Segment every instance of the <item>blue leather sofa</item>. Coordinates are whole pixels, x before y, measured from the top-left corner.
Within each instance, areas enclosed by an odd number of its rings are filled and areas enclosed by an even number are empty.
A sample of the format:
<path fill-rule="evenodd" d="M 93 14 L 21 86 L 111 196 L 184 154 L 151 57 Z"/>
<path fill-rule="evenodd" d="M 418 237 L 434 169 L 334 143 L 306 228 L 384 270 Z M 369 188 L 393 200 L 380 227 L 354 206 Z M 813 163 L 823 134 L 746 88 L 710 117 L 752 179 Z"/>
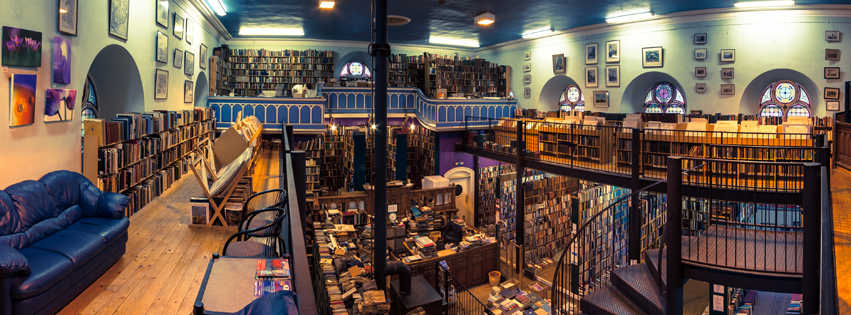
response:
<path fill-rule="evenodd" d="M 0 282 L 0 314 L 54 314 L 60 310 L 103 274 L 123 256 L 128 236 L 129 220 L 123 215 L 130 198 L 120 194 L 103 192 L 82 175 L 68 171 L 57 171 L 45 175 L 37 181 L 30 180 L 12 185 L 0 191 Z"/>

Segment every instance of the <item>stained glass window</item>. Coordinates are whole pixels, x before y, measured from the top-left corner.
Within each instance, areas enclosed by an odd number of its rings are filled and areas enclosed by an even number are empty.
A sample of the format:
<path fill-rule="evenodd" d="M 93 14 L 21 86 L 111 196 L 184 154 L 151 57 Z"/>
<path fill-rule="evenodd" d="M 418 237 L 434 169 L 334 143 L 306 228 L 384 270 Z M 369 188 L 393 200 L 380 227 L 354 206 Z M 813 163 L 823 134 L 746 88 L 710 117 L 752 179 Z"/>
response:
<path fill-rule="evenodd" d="M 645 104 L 648 103 L 652 102 L 653 100 L 653 94 L 648 92 L 645 98 Z"/>
<path fill-rule="evenodd" d="M 801 85 L 795 82 L 787 80 L 781 80 L 769 84 L 765 89 L 760 99 L 761 108 L 760 111 L 760 116 L 767 117 L 783 117 L 798 116 L 809 117 L 811 114 L 809 95 Z"/>
<path fill-rule="evenodd" d="M 684 109 L 683 107 L 678 104 L 672 104 L 674 105 L 670 105 L 667 107 L 665 112 L 671 114 L 685 114 Z"/>
<path fill-rule="evenodd" d="M 562 104 L 559 109 L 559 110 L 567 112 L 571 111 L 571 106 L 567 104 Z"/>
<path fill-rule="evenodd" d="M 771 86 L 764 91 L 762 98 L 760 102 L 760 104 L 763 104 L 767 102 L 771 101 Z"/>
<path fill-rule="evenodd" d="M 787 117 L 798 116 L 809 117 L 810 115 L 810 111 L 805 106 L 801 105 L 795 105 L 791 107 L 790 107 L 787 113 Z"/>
<path fill-rule="evenodd" d="M 585 100 L 580 88 L 575 85 L 570 85 L 564 89 L 560 96 L 559 103 L 559 109 L 563 111 L 584 111 L 585 107 Z"/>
<path fill-rule="evenodd" d="M 658 102 L 662 103 L 666 103 L 671 100 L 673 95 L 671 87 L 667 84 L 661 84 L 657 86 L 655 95 Z"/>
<path fill-rule="evenodd" d="M 357 76 L 359 76 L 363 74 L 363 65 L 359 62 L 352 62 L 348 64 L 349 72 L 351 74 Z"/>
<path fill-rule="evenodd" d="M 81 109 L 81 119 L 97 118 L 98 114 L 98 104 L 96 92 L 94 85 L 91 78 L 87 78 L 83 93 L 83 105 Z"/>
<path fill-rule="evenodd" d="M 340 77 L 343 78 L 348 76 L 348 71 L 349 67 L 347 65 L 343 67 L 340 74 Z"/>
<path fill-rule="evenodd" d="M 567 100 L 570 102 L 578 102 L 580 93 L 578 87 L 573 86 L 575 87 L 572 87 L 568 88 L 567 95 Z"/>
<path fill-rule="evenodd" d="M 576 111 L 584 112 L 585 106 L 584 104 L 580 103 L 581 104 L 577 104 L 574 109 Z"/>
<path fill-rule="evenodd" d="M 371 78 L 371 72 L 368 67 L 364 64 L 355 60 L 344 65 L 340 73 L 340 78 L 362 79 Z"/>
<path fill-rule="evenodd" d="M 790 83 L 786 82 L 781 82 L 775 89 L 775 93 L 777 100 L 781 103 L 788 103 L 792 102 L 795 98 L 796 94 L 796 90 L 794 86 Z"/>
<path fill-rule="evenodd" d="M 777 105 L 773 104 L 769 104 L 765 106 L 764 106 L 760 114 L 761 117 L 782 117 L 783 115 L 783 110 Z"/>
<path fill-rule="evenodd" d="M 662 113 L 662 108 L 657 104 L 652 103 L 650 104 L 645 106 L 645 112 L 648 113 Z"/>
<path fill-rule="evenodd" d="M 799 85 L 800 93 L 799 102 L 802 102 L 807 104 L 808 106 L 810 103 L 810 101 L 808 95 L 805 90 L 801 87 Z"/>
<path fill-rule="evenodd" d="M 671 83 L 665 82 L 659 82 L 651 87 L 647 92 L 644 103 L 644 111 L 648 113 L 674 113 L 685 114 L 686 108 L 686 103 L 681 89 Z"/>

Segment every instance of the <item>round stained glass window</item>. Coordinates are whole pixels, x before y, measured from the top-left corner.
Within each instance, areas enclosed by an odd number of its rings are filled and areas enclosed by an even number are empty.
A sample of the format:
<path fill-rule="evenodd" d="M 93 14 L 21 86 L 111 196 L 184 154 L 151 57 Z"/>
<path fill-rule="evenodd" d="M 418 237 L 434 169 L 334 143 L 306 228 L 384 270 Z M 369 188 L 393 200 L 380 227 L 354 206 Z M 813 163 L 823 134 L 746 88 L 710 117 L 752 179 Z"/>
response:
<path fill-rule="evenodd" d="M 361 75 L 363 74 L 363 70 L 364 68 L 362 64 L 358 62 L 353 62 L 349 64 L 349 73 L 352 75 Z"/>
<path fill-rule="evenodd" d="M 789 103 L 795 99 L 796 93 L 795 87 L 790 83 L 784 82 L 777 85 L 775 89 L 775 96 L 779 102 L 784 103 Z"/>
<path fill-rule="evenodd" d="M 574 103 L 580 100 L 580 92 L 578 88 L 576 87 L 570 87 L 567 92 L 567 100 L 570 102 Z"/>
<path fill-rule="evenodd" d="M 655 93 L 657 100 L 662 103 L 666 103 L 672 99 L 673 95 L 673 94 L 672 90 L 670 86 L 666 84 L 662 84 L 657 87 Z"/>

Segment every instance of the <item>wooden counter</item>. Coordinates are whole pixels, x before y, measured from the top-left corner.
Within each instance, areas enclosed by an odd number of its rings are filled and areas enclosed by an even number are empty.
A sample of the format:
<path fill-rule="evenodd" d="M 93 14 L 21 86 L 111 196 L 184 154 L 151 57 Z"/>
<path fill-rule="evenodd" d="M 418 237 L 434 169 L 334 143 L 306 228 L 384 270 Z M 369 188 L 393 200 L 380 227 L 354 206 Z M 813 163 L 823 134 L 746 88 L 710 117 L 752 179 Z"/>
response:
<path fill-rule="evenodd" d="M 465 287 L 469 288 L 488 282 L 488 273 L 491 271 L 496 271 L 498 267 L 499 256 L 498 243 L 493 243 L 473 249 L 456 253 L 452 255 L 414 262 L 407 265 L 411 270 L 412 276 L 422 275 L 431 285 L 436 287 L 437 281 L 438 267 L 439 261 L 446 260 L 451 272 Z"/>

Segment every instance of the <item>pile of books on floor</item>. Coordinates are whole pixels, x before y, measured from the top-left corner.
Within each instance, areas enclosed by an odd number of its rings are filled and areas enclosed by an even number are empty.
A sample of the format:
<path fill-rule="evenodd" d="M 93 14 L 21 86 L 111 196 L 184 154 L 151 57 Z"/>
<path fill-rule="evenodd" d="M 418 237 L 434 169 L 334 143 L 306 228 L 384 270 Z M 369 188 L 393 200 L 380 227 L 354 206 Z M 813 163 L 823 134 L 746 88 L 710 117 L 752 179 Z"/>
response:
<path fill-rule="evenodd" d="M 800 294 L 793 294 L 792 297 L 791 301 L 788 307 L 787 307 L 786 315 L 793 314 L 802 314 L 802 295 Z"/>
<path fill-rule="evenodd" d="M 537 274 L 539 272 L 552 266 L 555 266 L 555 261 L 548 257 L 533 257 L 533 259 L 528 261 L 526 265 L 527 269 Z"/>
<path fill-rule="evenodd" d="M 550 314 L 551 310 L 550 304 L 540 296 L 534 292 L 528 293 L 518 288 L 510 288 L 514 283 L 507 283 L 503 285 L 493 287 L 487 301 L 487 307 L 494 315 L 513 314 L 530 314 L 541 315 Z"/>
<path fill-rule="evenodd" d="M 316 244 L 318 247 L 320 255 L 320 265 L 322 276 L 324 279 L 325 289 L 328 295 L 330 307 L 332 311 L 332 314 L 345 314 L 349 313 L 346 309 L 341 290 L 340 285 L 333 262 L 333 257 L 330 250 L 331 240 L 325 233 L 325 230 L 316 230 L 315 233 Z"/>

